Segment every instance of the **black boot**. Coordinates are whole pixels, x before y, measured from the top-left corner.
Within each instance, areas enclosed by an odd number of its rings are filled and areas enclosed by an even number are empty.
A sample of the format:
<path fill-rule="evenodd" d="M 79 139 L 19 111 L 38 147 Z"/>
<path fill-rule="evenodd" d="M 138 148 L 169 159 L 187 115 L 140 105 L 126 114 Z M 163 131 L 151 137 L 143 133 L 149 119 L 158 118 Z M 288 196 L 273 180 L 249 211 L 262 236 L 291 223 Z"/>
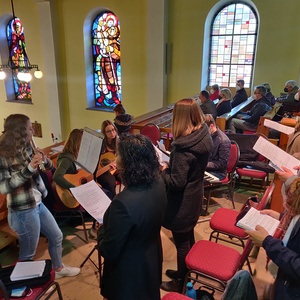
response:
<path fill-rule="evenodd" d="M 175 292 L 182 293 L 184 280 L 182 279 L 174 279 L 171 281 L 166 281 L 162 282 L 162 283 L 160 287 L 163 290 L 169 292 Z"/>
<path fill-rule="evenodd" d="M 168 269 L 167 271 L 166 269 L 166 274 L 165 272 L 166 276 L 167 276 L 171 279 L 177 279 L 181 276 L 179 275 L 177 270 Z"/>

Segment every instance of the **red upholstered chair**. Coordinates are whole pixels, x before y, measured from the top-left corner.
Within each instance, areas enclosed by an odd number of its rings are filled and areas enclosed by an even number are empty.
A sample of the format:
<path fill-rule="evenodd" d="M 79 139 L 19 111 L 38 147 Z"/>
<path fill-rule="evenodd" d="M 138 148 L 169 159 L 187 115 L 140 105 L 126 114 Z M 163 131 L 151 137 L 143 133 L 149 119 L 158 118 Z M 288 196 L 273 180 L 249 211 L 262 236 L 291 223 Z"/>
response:
<path fill-rule="evenodd" d="M 207 203 L 206 210 L 205 214 L 207 215 L 211 194 L 211 192 L 221 188 L 227 187 L 229 192 L 228 196 L 232 203 L 234 209 L 235 207 L 233 195 L 235 186 L 235 184 L 236 166 L 238 162 L 240 154 L 239 148 L 238 144 L 234 141 L 231 141 L 231 146 L 229 159 L 227 169 L 227 176 L 225 179 L 221 180 L 221 186 L 215 188 L 209 189 L 207 197 Z"/>
<path fill-rule="evenodd" d="M 160 130 L 158 126 L 152 123 L 149 123 L 145 125 L 140 131 L 141 134 L 147 136 L 151 141 L 154 145 L 157 145 L 157 141 L 160 141 L 161 137 L 161 135 Z"/>
<path fill-rule="evenodd" d="M 175 292 L 171 292 L 167 294 L 162 297 L 161 300 L 190 300 L 191 298 L 182 294 L 180 294 Z"/>
<path fill-rule="evenodd" d="M 42 298 L 46 300 L 51 298 L 53 295 L 57 294 L 59 300 L 63 300 L 62 294 L 58 283 L 54 281 L 55 279 L 55 272 L 53 269 L 51 272 L 51 276 L 49 281 L 42 285 L 34 287 L 31 288 L 27 296 L 21 299 L 32 300 L 37 300 Z M 5 300 L 16 299 L 18 298 L 11 298 L 8 291 L 3 283 L 0 278 L 0 300 Z M 45 296 L 45 294 L 51 287 L 51 289 Z"/>
<path fill-rule="evenodd" d="M 212 216 L 210 220 L 210 226 L 212 230 L 209 240 L 215 239 L 215 242 L 218 242 L 218 240 L 224 241 L 236 245 L 244 247 L 245 245 L 244 241 L 249 237 L 245 234 L 244 230 L 236 226 L 235 227 L 236 218 L 239 213 L 239 211 L 226 208 L 218 208 Z M 275 187 L 273 182 L 266 190 L 259 204 L 256 208 L 260 210 L 264 209 L 270 200 Z"/>
<path fill-rule="evenodd" d="M 187 255 L 185 260 L 188 271 L 185 277 L 184 287 L 188 281 L 194 281 L 216 290 L 224 291 L 228 281 L 234 276 L 236 272 L 242 268 L 253 246 L 252 242 L 249 238 L 242 253 L 228 246 L 210 241 L 205 240 L 201 240 L 195 243 Z"/>

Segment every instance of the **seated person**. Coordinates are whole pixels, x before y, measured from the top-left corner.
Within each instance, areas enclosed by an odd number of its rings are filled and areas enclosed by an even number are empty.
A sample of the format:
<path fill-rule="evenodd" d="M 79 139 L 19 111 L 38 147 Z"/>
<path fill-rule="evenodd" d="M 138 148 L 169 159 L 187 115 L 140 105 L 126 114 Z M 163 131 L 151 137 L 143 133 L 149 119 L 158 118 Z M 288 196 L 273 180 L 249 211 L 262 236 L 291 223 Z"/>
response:
<path fill-rule="evenodd" d="M 204 115 L 205 114 L 211 114 L 215 120 L 217 113 L 216 107 L 214 103 L 214 102 L 209 99 L 209 94 L 206 90 L 202 90 L 199 94 L 199 99 L 201 103 L 200 107 Z"/>
<path fill-rule="evenodd" d="M 288 80 L 285 84 L 284 92 L 288 94 L 276 98 L 276 102 L 274 103 L 279 106 L 276 111 L 276 115 L 274 116 L 272 120 L 276 121 L 280 121 L 284 115 L 285 113 L 290 112 L 297 111 L 299 110 L 298 106 L 300 105 L 299 100 L 297 100 L 297 96 L 295 99 L 295 96 L 298 92 L 298 88 L 297 84 L 295 80 Z"/>
<path fill-rule="evenodd" d="M 270 103 L 272 107 L 275 103 L 275 98 L 273 94 L 271 92 L 271 88 L 269 84 L 270 83 L 264 83 L 261 85 L 265 86 L 265 87 L 267 91 L 267 92 L 265 96 L 270 102 Z"/>
<path fill-rule="evenodd" d="M 237 131 L 242 132 L 246 130 L 249 131 L 256 132 L 260 117 L 264 115 L 268 111 L 271 109 L 269 100 L 265 98 L 266 90 L 265 86 L 260 85 L 260 86 L 255 87 L 254 95 L 252 96 L 255 100 L 254 106 L 252 108 L 249 112 L 239 114 L 239 118 L 234 118 L 229 121 L 229 125 L 228 130 L 229 128 L 232 133 L 236 133 Z"/>
<path fill-rule="evenodd" d="M 288 80 L 285 84 L 284 92 L 287 93 L 286 95 L 276 98 L 276 101 L 283 103 L 294 103 L 300 100 L 296 100 L 294 97 L 297 92 L 298 94 L 298 88 L 297 84 L 295 80 Z"/>
<path fill-rule="evenodd" d="M 236 93 L 231 102 L 231 107 L 233 108 L 240 104 L 248 99 L 248 97 L 246 91 L 244 87 L 244 80 L 237 80 L 236 87 Z"/>
<path fill-rule="evenodd" d="M 230 91 L 228 88 L 224 88 L 220 90 L 219 102 L 218 103 L 216 106 L 217 112 L 217 116 L 221 116 L 222 114 L 227 113 L 231 111 L 231 98 L 232 96 Z"/>
<path fill-rule="evenodd" d="M 230 153 L 231 143 L 227 135 L 218 128 L 212 115 L 206 113 L 205 117 L 205 121 L 209 129 L 212 138 L 213 144 L 213 148 L 210 152 L 207 166 L 206 171 L 222 180 L 227 177 L 227 167 Z"/>
<path fill-rule="evenodd" d="M 211 86 L 209 99 L 213 101 L 218 99 L 220 91 L 219 86 L 218 84 L 215 84 Z"/>
<path fill-rule="evenodd" d="M 102 153 L 100 154 L 111 153 L 114 157 L 116 153 L 116 152 L 118 136 L 117 134 L 117 130 L 114 124 L 109 120 L 104 120 L 101 126 L 101 132 L 105 135 L 102 147 Z M 115 161 L 114 161 L 110 163 L 111 168 L 112 169 L 97 177 L 97 181 L 102 187 L 111 192 L 112 196 L 113 199 L 116 194 L 116 180 L 119 180 L 118 175 L 116 171 L 116 166 Z"/>
<path fill-rule="evenodd" d="M 114 124 L 116 127 L 118 131 L 118 135 L 122 134 L 123 133 L 127 133 L 130 131 L 131 125 L 133 121 L 133 117 L 130 115 L 125 113 L 127 112 L 122 104 L 119 104 L 115 106 L 113 110 L 114 110 L 116 116 L 114 120 Z"/>
<path fill-rule="evenodd" d="M 69 189 L 76 186 L 73 183 L 64 178 L 64 174 L 77 174 L 77 168 L 75 162 L 77 158 L 82 138 L 83 133 L 83 129 L 73 129 L 69 135 L 65 143 L 62 151 L 59 155 L 57 161 L 57 167 L 53 175 L 53 181 L 57 184 L 64 189 Z M 107 195 L 112 200 L 112 194 L 108 190 L 102 189 Z"/>

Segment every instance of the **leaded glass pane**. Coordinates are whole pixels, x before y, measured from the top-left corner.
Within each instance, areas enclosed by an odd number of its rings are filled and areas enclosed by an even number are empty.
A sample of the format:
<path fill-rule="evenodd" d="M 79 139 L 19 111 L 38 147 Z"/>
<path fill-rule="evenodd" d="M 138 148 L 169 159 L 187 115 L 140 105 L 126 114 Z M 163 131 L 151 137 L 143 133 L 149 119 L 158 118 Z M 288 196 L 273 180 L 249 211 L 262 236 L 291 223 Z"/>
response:
<path fill-rule="evenodd" d="M 223 86 L 235 86 L 238 79 L 245 79 L 245 87 L 249 87 L 251 84 L 254 61 L 255 48 L 257 32 L 257 18 L 249 6 L 239 3 L 235 3 L 224 7 L 216 16 L 212 25 L 211 36 L 210 61 L 209 82 L 209 86 L 216 83 Z"/>
<path fill-rule="evenodd" d="M 13 87 L 16 99 L 19 100 L 27 100 L 31 103 L 31 87 L 29 82 L 22 81 L 17 78 L 17 75 L 20 70 L 14 69 L 14 67 L 29 67 L 29 62 L 28 57 L 26 51 L 26 46 L 23 26 L 19 18 L 15 18 L 10 20 L 7 26 L 7 30 L 6 31 L 9 50 L 9 57 L 10 63 L 12 67 L 12 71 Z"/>
<path fill-rule="evenodd" d="M 99 107 L 111 109 L 121 102 L 121 68 L 120 59 L 121 55 L 120 46 L 120 26 L 119 21 L 116 15 L 110 12 L 106 12 L 97 16 L 93 23 L 92 28 L 93 61 L 94 81 L 95 105 Z"/>

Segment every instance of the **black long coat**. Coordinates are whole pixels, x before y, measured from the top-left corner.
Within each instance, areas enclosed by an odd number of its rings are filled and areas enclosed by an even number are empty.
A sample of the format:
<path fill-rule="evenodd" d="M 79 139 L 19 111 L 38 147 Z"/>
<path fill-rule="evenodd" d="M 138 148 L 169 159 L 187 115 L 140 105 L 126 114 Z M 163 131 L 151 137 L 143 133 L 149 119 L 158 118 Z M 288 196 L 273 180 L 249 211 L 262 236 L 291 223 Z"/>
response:
<path fill-rule="evenodd" d="M 99 249 L 101 254 L 104 258 L 104 270 L 101 290 L 101 294 L 110 300 L 118 300 L 122 299 L 131 300 L 160 300 L 160 288 L 162 272 L 162 250 L 160 233 L 161 225 L 163 220 L 167 199 L 163 180 L 160 178 L 157 182 L 149 186 L 130 187 L 125 189 L 115 197 L 111 204 L 105 213 L 103 223 L 105 232 L 104 239 L 100 242 Z"/>
<path fill-rule="evenodd" d="M 172 149 L 170 157 L 169 167 L 163 172 L 163 176 L 166 185 L 168 202 L 163 226 L 175 232 L 188 232 L 194 227 L 199 217 L 200 209 L 202 205 L 203 191 L 203 179 L 208 160 L 209 154 L 213 146 L 211 136 L 205 123 L 201 128 L 186 136 L 178 137 L 172 144 Z"/>

